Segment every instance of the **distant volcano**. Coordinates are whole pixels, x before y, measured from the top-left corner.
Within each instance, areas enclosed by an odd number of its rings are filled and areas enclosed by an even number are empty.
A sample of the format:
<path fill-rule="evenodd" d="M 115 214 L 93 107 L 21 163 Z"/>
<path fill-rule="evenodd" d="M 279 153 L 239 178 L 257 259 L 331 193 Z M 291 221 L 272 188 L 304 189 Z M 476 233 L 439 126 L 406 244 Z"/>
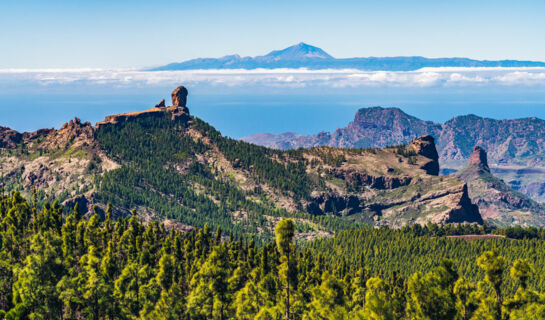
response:
<path fill-rule="evenodd" d="M 188 70 L 207 69 L 253 69 L 262 68 L 266 69 L 287 68 L 330 69 L 354 69 L 374 71 L 380 70 L 387 71 L 409 71 L 416 70 L 426 67 L 539 67 L 545 67 L 545 62 L 531 61 L 505 60 L 492 61 L 484 60 L 476 60 L 465 58 L 428 58 L 417 56 L 348 58 L 336 59 L 320 48 L 302 42 L 281 50 L 275 50 L 263 56 L 243 57 L 237 54 L 225 56 L 220 58 L 199 58 L 148 69 L 150 71 Z"/>
<path fill-rule="evenodd" d="M 294 45 L 282 50 L 277 50 L 271 52 L 262 58 L 272 58 L 277 61 L 280 60 L 296 60 L 335 59 L 323 50 L 317 47 L 309 45 L 305 43 L 301 42 L 301 43 Z"/>

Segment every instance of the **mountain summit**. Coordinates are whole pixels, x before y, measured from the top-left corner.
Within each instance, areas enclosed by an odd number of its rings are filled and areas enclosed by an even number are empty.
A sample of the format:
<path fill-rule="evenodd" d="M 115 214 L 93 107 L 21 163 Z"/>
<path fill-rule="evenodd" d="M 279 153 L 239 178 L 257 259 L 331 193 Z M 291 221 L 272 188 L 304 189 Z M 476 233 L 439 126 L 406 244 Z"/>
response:
<path fill-rule="evenodd" d="M 508 60 L 491 61 L 487 60 L 476 60 L 465 58 L 427 58 L 419 56 L 383 57 L 363 57 L 336 59 L 320 48 L 301 42 L 284 49 L 272 51 L 266 55 L 251 57 L 242 57 L 237 54 L 229 55 L 218 58 L 199 58 L 170 64 L 146 70 L 148 71 L 194 70 L 201 69 L 256 69 L 261 68 L 265 69 L 288 68 L 327 69 L 357 69 L 371 71 L 407 71 L 416 70 L 426 67 L 545 67 L 545 62 Z"/>
<path fill-rule="evenodd" d="M 467 166 L 454 174 L 452 175 L 467 183 L 470 197 L 474 203 L 478 205 L 480 212 L 485 220 L 497 226 L 519 225 L 526 226 L 545 226 L 545 207 L 523 194 L 513 189 L 501 179 L 492 174 L 487 162 L 487 153 L 485 149 L 479 146 L 474 146 Z"/>
<path fill-rule="evenodd" d="M 301 43 L 291 46 L 282 50 L 277 50 L 273 51 L 263 57 L 268 57 L 272 58 L 276 60 L 301 60 L 324 59 L 334 59 L 333 57 L 320 48 L 301 42 Z"/>

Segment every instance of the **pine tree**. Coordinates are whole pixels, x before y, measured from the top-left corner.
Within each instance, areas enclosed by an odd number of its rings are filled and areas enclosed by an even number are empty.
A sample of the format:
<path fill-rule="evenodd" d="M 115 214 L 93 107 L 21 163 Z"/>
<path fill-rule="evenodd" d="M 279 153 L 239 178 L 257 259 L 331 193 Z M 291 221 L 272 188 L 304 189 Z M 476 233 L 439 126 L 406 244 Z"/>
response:
<path fill-rule="evenodd" d="M 60 252 L 61 242 L 59 238 L 49 232 L 36 234 L 32 239 L 31 254 L 26 258 L 24 266 L 17 273 L 17 279 L 13 286 L 13 301 L 15 305 L 14 316 L 19 317 L 54 319 L 62 318 L 62 304 L 56 292 L 56 285 L 61 278 L 64 271 L 58 252 Z"/>
<path fill-rule="evenodd" d="M 494 250 L 484 252 L 477 260 L 477 265 L 485 271 L 485 280 L 491 284 L 494 290 L 496 297 L 496 303 L 495 310 L 496 308 L 495 320 L 502 320 L 502 299 L 501 288 L 503 281 L 503 273 L 505 265 L 505 259 L 498 255 L 498 251 L 494 249 Z"/>
<path fill-rule="evenodd" d="M 286 272 L 285 288 L 286 292 L 285 299 L 285 319 L 289 320 L 290 318 L 290 267 L 291 243 L 294 235 L 295 229 L 295 225 L 291 219 L 285 219 L 280 221 L 277 225 L 275 229 L 277 247 L 279 251 L 287 261 L 285 262 L 287 271 Z"/>

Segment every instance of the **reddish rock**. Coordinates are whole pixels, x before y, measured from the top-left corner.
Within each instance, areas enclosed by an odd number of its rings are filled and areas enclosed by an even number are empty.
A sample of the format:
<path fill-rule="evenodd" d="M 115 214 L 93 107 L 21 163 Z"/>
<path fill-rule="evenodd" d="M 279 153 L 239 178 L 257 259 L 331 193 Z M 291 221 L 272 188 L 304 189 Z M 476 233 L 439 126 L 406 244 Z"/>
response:
<path fill-rule="evenodd" d="M 487 155 L 486 150 L 485 150 L 479 146 L 474 146 L 472 154 L 470 155 L 469 164 L 471 166 L 479 166 L 489 170 L 487 159 Z"/>
<path fill-rule="evenodd" d="M 429 159 L 430 160 L 422 165 L 421 168 L 431 175 L 439 175 L 439 158 L 436 147 L 434 138 L 430 135 L 426 135 L 415 139 L 409 144 L 409 149 L 411 149 L 417 154 Z"/>
<path fill-rule="evenodd" d="M 172 106 L 181 107 L 186 107 L 188 91 L 184 86 L 179 86 L 173 91 L 171 95 L 172 97 Z"/>
<path fill-rule="evenodd" d="M 5 127 L 0 127 L 0 148 L 16 148 L 18 143 L 20 143 L 22 139 L 22 135 L 18 132 L 9 128 Z"/>

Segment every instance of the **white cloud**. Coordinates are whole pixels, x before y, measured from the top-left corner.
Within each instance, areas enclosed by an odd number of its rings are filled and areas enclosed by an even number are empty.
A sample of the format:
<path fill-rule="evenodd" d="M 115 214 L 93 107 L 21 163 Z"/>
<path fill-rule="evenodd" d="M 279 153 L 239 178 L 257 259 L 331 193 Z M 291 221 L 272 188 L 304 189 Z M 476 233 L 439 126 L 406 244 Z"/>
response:
<path fill-rule="evenodd" d="M 0 69 L 0 81 L 7 83 L 27 82 L 38 83 L 45 86 L 50 85 L 80 83 L 86 85 L 108 85 L 124 87 L 137 86 L 158 86 L 182 83 L 202 84 L 231 87 L 255 85 L 260 86 L 283 87 L 325 86 L 340 87 L 417 87 L 450 86 L 500 85 L 509 86 L 545 86 L 545 68 L 452 68 L 425 68 L 414 71 L 364 71 L 352 69 L 345 69 L 339 70 L 333 69 L 317 70 L 299 69 L 211 70 L 165 71 L 150 72 L 126 69 Z"/>

